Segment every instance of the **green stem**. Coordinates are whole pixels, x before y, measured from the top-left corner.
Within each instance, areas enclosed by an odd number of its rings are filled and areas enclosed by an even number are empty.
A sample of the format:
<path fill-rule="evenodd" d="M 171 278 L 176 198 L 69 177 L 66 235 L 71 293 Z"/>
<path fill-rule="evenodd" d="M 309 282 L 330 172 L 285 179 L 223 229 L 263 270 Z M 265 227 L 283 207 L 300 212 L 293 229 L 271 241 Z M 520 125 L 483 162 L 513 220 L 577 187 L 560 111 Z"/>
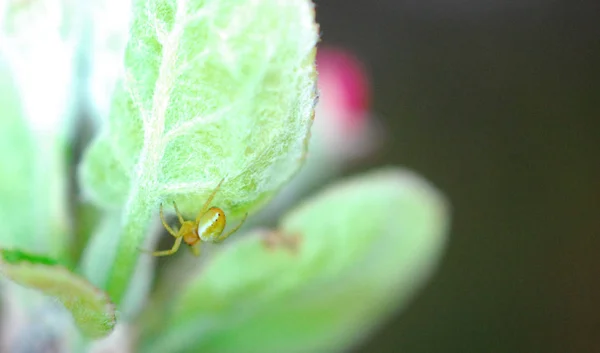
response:
<path fill-rule="evenodd" d="M 111 299 L 115 304 L 120 305 L 125 295 L 129 283 L 137 264 L 140 254 L 140 248 L 144 241 L 153 211 L 155 200 L 154 193 L 142 187 L 138 187 L 130 197 L 131 203 L 129 203 L 124 216 L 122 230 L 119 243 L 117 247 L 115 259 L 110 270 L 106 289 Z"/>

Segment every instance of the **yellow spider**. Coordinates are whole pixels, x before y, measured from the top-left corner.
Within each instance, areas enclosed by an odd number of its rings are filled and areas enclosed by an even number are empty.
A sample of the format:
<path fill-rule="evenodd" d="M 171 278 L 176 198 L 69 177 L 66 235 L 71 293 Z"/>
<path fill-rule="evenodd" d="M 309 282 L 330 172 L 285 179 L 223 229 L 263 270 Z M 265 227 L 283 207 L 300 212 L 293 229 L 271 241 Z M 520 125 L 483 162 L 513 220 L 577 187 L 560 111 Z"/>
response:
<path fill-rule="evenodd" d="M 202 207 L 195 221 L 185 221 L 179 211 L 175 202 L 173 204 L 178 218 L 181 225 L 177 233 L 168 225 L 164 217 L 162 203 L 160 207 L 160 216 L 163 225 L 169 233 L 175 237 L 175 242 L 172 248 L 167 250 L 151 252 L 153 256 L 166 256 L 171 255 L 178 251 L 183 240 L 190 248 L 195 256 L 199 256 L 201 241 L 216 243 L 220 243 L 240 228 L 248 216 L 247 212 L 239 224 L 228 232 L 223 234 L 226 224 L 226 217 L 224 211 L 217 207 L 209 207 L 210 204 L 224 180 L 222 179 Z"/>

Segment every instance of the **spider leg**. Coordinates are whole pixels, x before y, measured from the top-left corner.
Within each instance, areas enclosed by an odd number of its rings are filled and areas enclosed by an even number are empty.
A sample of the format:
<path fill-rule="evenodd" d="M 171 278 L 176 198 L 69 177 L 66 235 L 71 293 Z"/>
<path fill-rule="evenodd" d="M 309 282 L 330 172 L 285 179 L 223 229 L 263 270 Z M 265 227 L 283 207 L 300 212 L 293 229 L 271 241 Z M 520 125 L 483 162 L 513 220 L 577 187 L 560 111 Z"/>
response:
<path fill-rule="evenodd" d="M 225 179 L 226 178 L 223 178 L 216 187 L 211 194 L 202 207 L 196 218 L 196 224 L 198 224 L 202 216 L 208 209 L 212 201 L 221 185 Z"/>
<path fill-rule="evenodd" d="M 236 227 L 232 229 L 228 232 L 219 236 L 214 242 L 217 243 L 219 243 L 223 241 L 238 230 L 243 224 L 245 221 L 248 215 L 248 213 L 247 212 L 244 216 L 244 217 L 242 220 Z"/>
<path fill-rule="evenodd" d="M 172 248 L 168 250 L 158 251 L 152 252 L 152 255 L 157 257 L 162 256 L 166 256 L 171 255 L 178 251 L 179 248 L 183 239 L 183 237 L 178 237 L 175 241 L 175 242 Z"/>
<path fill-rule="evenodd" d="M 163 225 L 168 232 L 173 236 L 177 238 L 178 236 L 178 235 L 168 224 L 165 219 L 163 211 L 163 206 L 161 203 L 160 208 L 160 217 Z"/>
<path fill-rule="evenodd" d="M 200 256 L 201 248 L 201 241 L 200 241 L 195 244 L 191 246 L 190 245 L 190 250 L 191 250 L 194 256 L 198 257 Z"/>
<path fill-rule="evenodd" d="M 177 205 L 176 205 L 175 201 L 173 201 L 173 205 L 176 212 L 176 213 L 181 225 L 183 225 L 184 221 L 184 220 L 181 214 L 178 209 Z"/>

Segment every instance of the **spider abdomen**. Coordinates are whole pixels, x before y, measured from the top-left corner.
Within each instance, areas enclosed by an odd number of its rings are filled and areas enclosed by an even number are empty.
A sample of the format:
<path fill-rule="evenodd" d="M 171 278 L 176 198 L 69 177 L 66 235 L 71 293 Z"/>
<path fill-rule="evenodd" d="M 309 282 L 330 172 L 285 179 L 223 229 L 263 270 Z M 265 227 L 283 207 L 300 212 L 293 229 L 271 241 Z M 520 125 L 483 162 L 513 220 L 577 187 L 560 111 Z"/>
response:
<path fill-rule="evenodd" d="M 226 224 L 226 218 L 223 210 L 217 207 L 211 207 L 206 213 L 202 215 L 198 223 L 198 236 L 204 241 L 208 241 L 212 242 L 219 239 L 217 238 L 222 234 Z"/>

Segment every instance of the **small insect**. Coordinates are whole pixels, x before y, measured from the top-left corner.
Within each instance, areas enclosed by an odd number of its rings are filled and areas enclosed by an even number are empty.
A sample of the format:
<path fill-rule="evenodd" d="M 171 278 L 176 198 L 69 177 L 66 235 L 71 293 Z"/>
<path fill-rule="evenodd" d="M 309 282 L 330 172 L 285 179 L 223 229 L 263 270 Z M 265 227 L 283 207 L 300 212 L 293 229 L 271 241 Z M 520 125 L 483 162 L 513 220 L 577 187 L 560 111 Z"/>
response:
<path fill-rule="evenodd" d="M 160 216 L 163 225 L 169 233 L 175 237 L 175 242 L 172 248 L 168 250 L 158 251 L 153 252 L 144 250 L 142 251 L 151 253 L 154 256 L 166 256 L 171 255 L 178 251 L 182 241 L 188 245 L 195 256 L 200 256 L 200 246 L 202 241 L 206 242 L 219 243 L 223 241 L 238 230 L 246 220 L 248 212 L 239 224 L 228 232 L 223 234 L 226 224 L 226 217 L 224 211 L 217 207 L 209 207 L 209 206 L 224 180 L 222 179 L 202 207 L 195 221 L 185 221 L 179 211 L 175 202 L 173 204 L 178 218 L 181 225 L 177 233 L 169 226 L 164 217 L 162 203 L 160 207 Z"/>

